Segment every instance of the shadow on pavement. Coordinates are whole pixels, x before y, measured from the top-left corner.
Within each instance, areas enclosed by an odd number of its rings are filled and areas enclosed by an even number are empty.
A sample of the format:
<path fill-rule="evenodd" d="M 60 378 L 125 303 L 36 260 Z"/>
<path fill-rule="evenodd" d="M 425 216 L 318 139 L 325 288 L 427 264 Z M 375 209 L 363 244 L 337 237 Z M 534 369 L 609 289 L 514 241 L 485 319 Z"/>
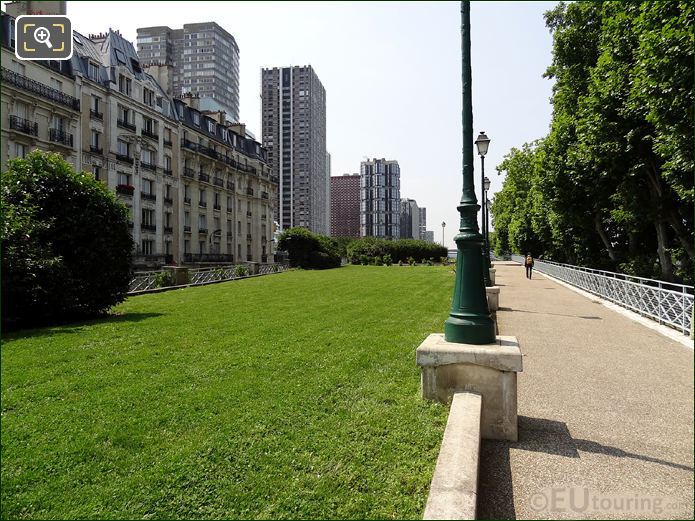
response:
<path fill-rule="evenodd" d="M 636 459 L 686 471 L 693 472 L 693 467 L 639 454 L 628 452 L 621 449 L 596 442 L 572 437 L 566 423 L 553 420 L 518 416 L 519 442 L 483 440 L 481 447 L 480 469 L 478 490 L 477 519 L 516 519 L 513 484 L 510 462 L 510 449 L 538 452 L 571 458 L 581 458 L 579 451 L 621 458 Z M 523 468 L 518 470 L 523 473 Z"/>
<path fill-rule="evenodd" d="M 586 316 L 572 315 L 553 313 L 532 311 L 528 310 L 516 309 L 505 307 L 499 307 L 498 310 L 503 311 L 517 312 L 537 314 L 551 315 L 558 316 L 562 316 L 572 318 L 578 318 L 590 320 L 602 320 L 602 318 L 597 316 Z"/>

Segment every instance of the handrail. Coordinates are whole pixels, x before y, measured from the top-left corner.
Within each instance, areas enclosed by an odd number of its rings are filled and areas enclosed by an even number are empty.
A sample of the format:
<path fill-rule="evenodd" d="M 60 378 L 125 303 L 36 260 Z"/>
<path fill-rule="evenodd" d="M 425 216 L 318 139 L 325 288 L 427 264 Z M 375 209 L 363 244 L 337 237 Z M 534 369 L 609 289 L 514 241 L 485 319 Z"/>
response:
<path fill-rule="evenodd" d="M 684 335 L 689 335 L 691 330 L 695 288 L 691 286 L 666 282 L 623 274 L 559 263 L 552 261 L 534 259 L 534 268 L 538 271 L 596 295 L 609 301 L 673 328 L 680 330 Z M 512 260 L 524 265 L 524 256 L 512 255 Z"/>

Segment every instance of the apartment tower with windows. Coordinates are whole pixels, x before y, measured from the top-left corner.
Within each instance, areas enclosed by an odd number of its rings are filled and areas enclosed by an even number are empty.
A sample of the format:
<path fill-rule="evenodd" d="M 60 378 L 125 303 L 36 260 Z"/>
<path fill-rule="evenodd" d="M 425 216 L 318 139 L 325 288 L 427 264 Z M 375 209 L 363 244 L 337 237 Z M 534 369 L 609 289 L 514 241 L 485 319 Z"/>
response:
<path fill-rule="evenodd" d="M 360 225 L 360 233 L 363 238 L 368 236 L 389 239 L 400 239 L 400 169 L 397 160 L 375 159 L 361 162 L 360 179 L 361 192 Z"/>
<path fill-rule="evenodd" d="M 334 176 L 330 178 L 331 184 L 331 224 L 330 229 L 332 237 L 360 237 L 360 174 L 344 174 L 341 176 Z"/>
<path fill-rule="evenodd" d="M 326 149 L 326 91 L 311 65 L 262 69 L 262 142 L 268 153 L 268 159 L 273 173 L 279 177 L 277 208 L 277 220 L 281 230 L 293 227 L 304 227 L 314 232 L 325 234 L 329 232 L 329 181 L 328 155 Z"/>

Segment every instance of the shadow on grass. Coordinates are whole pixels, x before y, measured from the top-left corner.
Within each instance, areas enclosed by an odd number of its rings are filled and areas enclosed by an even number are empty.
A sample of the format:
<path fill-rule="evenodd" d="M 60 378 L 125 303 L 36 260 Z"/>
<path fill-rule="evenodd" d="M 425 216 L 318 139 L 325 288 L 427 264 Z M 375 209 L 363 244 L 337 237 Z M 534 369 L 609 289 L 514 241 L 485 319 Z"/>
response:
<path fill-rule="evenodd" d="M 545 453 L 550 455 L 571 458 L 581 458 L 580 452 L 601 454 L 615 458 L 629 458 L 656 464 L 692 473 L 694 469 L 689 466 L 653 457 L 630 452 L 594 441 L 572 437 L 566 423 L 547 419 L 518 416 L 518 442 L 483 440 L 481 447 L 477 513 L 479 519 L 517 519 L 514 504 L 514 491 L 510 460 L 510 449 Z M 620 467 L 621 461 L 612 462 L 616 469 Z"/>
<path fill-rule="evenodd" d="M 41 327 L 28 327 L 20 329 L 19 328 L 10 330 L 3 328 L 2 340 L 6 340 L 48 336 L 59 334 L 67 334 L 78 333 L 82 331 L 84 327 L 93 325 L 113 323 L 125 323 L 138 322 L 164 315 L 161 313 L 142 313 L 132 312 L 121 314 L 111 314 L 78 320 L 65 322 Z"/>

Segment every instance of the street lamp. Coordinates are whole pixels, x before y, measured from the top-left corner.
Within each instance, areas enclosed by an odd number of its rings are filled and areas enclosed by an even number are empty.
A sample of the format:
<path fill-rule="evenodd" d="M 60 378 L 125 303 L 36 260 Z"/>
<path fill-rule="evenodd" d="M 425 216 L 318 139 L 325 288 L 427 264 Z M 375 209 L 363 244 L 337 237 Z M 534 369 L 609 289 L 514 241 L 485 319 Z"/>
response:
<path fill-rule="evenodd" d="M 445 222 L 442 222 L 442 243 L 443 247 L 445 245 L 444 232 L 444 231 L 446 224 Z"/>
<path fill-rule="evenodd" d="M 495 326 L 489 312 L 483 275 L 484 267 L 481 253 L 484 240 L 479 231 L 477 220 L 477 213 L 480 208 L 476 200 L 473 172 L 473 132 L 471 55 L 470 32 L 470 1 L 461 1 L 462 28 L 462 87 L 463 167 L 462 171 L 463 187 L 461 199 L 457 209 L 461 216 L 459 231 L 455 238 L 457 250 L 456 278 L 450 314 L 444 325 L 445 340 L 454 343 L 481 344 L 490 344 L 495 342 Z"/>
<path fill-rule="evenodd" d="M 490 179 L 486 176 L 483 181 L 484 193 L 483 201 L 484 203 L 484 244 L 485 265 L 487 269 L 483 272 L 487 276 L 490 283 L 488 287 L 493 285 L 492 284 L 489 272 L 491 266 L 489 250 L 489 208 L 488 193 L 491 183 Z"/>
<path fill-rule="evenodd" d="M 484 168 L 484 158 L 488 151 L 490 140 L 486 135 L 484 131 L 481 131 L 475 142 L 479 155 L 481 158 L 481 198 L 482 206 L 481 219 L 483 235 L 484 239 L 481 253 L 484 259 L 484 267 L 483 274 L 486 288 L 492 286 L 489 274 L 489 261 L 485 258 L 487 250 L 487 237 L 485 236 L 486 222 L 486 193 L 489 188 L 489 180 L 485 177 Z"/>

